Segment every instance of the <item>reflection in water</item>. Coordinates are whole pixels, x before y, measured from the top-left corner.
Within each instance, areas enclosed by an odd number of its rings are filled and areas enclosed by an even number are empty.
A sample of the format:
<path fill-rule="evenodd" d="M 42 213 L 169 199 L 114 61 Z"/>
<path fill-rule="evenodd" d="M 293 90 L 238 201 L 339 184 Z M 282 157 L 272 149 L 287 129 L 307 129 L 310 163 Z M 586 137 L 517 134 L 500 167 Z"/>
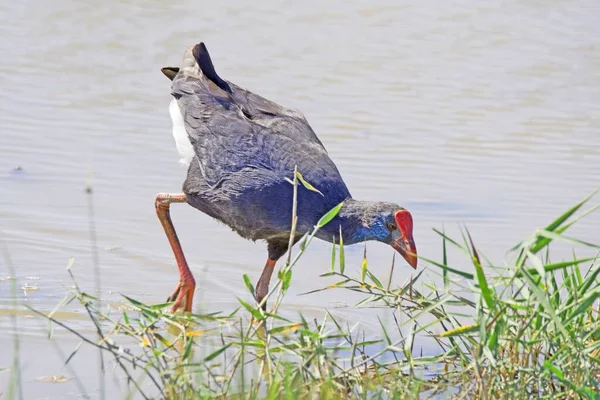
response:
<path fill-rule="evenodd" d="M 494 262 L 501 263 L 508 248 L 598 187 L 600 172 L 600 126 L 596 109 L 600 99 L 600 53 L 597 48 L 599 14 L 594 2 L 583 0 L 577 7 L 539 2 L 504 3 L 502 10 L 472 1 L 401 3 L 383 0 L 368 4 L 300 3 L 284 8 L 266 1 L 248 7 L 240 2 L 197 5 L 193 2 L 53 2 L 51 7 L 39 0 L 0 4 L 2 30 L 0 79 L 4 95 L 0 109 L 0 238 L 16 271 L 17 286 L 36 285 L 40 290 L 19 292 L 18 301 L 50 312 L 72 285 L 64 268 L 69 257 L 75 257 L 74 273 L 85 291 L 93 288 L 84 184 L 93 185 L 105 300 L 121 302 L 121 292 L 147 302 L 160 302 L 178 280 L 173 258 L 151 205 L 156 192 L 177 192 L 186 172 L 178 163 L 167 108 L 170 100 L 168 84 L 158 69 L 179 63 L 183 48 L 200 40 L 207 42 L 223 76 L 268 98 L 303 111 L 338 166 L 355 198 L 386 199 L 408 207 L 415 218 L 415 236 L 421 253 L 428 258 L 440 258 L 440 239 L 430 228 L 444 226 L 447 233 L 456 234 L 458 223 L 466 223 L 479 248 Z M 238 306 L 236 296 L 247 296 L 241 276 L 246 272 L 255 282 L 264 261 L 263 247 L 239 238 L 227 228 L 183 205 L 171 211 L 197 282 L 196 311 L 232 310 Z M 316 277 L 329 268 L 330 245 L 316 241 L 294 272 L 294 281 L 281 311 L 320 317 L 327 306 L 341 318 L 375 326 L 377 312 L 334 307 L 341 302 L 352 306 L 357 298 L 345 292 L 297 296 L 332 282 Z M 61 376 L 61 362 L 44 342 L 46 333 L 37 322 L 20 313 L 19 326 L 29 333 L 22 344 L 26 376 Z M 0 281 L 0 338 L 7 339 L 12 331 L 7 313 L 14 313 L 8 280 Z M 393 253 L 383 245 L 369 243 L 369 266 L 385 275 Z M 597 214 L 573 229 L 572 236 L 591 239 L 600 221 Z M 63 391 L 38 381 L 28 383 L 28 390 L 50 396 Z M 363 246 L 347 249 L 347 265 L 359 271 Z M 396 264 L 395 281 L 397 285 L 410 278 L 411 268 Z M 48 356 L 45 362 L 28 362 L 32 353 Z M 10 364 L 10 354 L 0 354 L 0 368 Z M 65 319 L 79 319 L 67 306 Z"/>

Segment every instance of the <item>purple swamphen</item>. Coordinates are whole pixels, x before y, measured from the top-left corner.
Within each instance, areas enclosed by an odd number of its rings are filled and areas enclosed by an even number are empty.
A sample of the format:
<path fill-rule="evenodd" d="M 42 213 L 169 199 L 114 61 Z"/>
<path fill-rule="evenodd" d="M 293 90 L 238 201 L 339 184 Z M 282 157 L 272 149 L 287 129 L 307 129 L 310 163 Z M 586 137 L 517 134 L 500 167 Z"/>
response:
<path fill-rule="evenodd" d="M 340 229 L 344 245 L 374 240 L 389 244 L 400 253 L 414 269 L 417 265 L 416 247 L 412 236 L 413 226 L 412 216 L 408 211 L 394 203 L 357 201 L 353 199 L 338 170 L 318 138 L 302 114 L 274 103 L 217 76 L 205 44 L 199 43 L 186 49 L 181 68 L 167 67 L 161 70 L 172 82 L 172 101 L 169 109 L 173 124 L 173 134 L 182 159 L 189 167 L 182 194 L 157 194 L 155 201 L 156 211 L 174 253 L 180 275 L 180 282 L 168 300 L 174 302 L 171 310 L 191 311 L 195 285 L 195 280 L 188 266 L 171 219 L 169 209 L 171 203 L 186 203 L 226 224 L 244 238 L 266 240 L 268 249 L 268 259 L 256 287 L 256 297 L 259 302 L 265 297 L 276 262 L 287 251 L 291 226 L 291 211 L 294 187 L 288 182 L 296 165 L 306 180 L 316 187 L 323 195 L 299 186 L 297 204 L 297 240 L 312 228 L 325 213 L 343 201 L 343 205 L 337 216 L 315 235 L 325 241 L 339 240 Z"/>

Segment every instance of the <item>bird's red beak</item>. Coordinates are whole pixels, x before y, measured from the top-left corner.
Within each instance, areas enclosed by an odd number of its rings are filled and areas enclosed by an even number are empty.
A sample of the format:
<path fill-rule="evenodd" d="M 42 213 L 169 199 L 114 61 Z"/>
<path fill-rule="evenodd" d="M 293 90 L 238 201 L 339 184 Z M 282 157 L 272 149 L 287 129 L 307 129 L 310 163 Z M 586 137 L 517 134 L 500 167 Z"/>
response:
<path fill-rule="evenodd" d="M 406 210 L 398 210 L 394 216 L 396 221 L 397 227 L 400 231 L 402 235 L 392 243 L 392 247 L 402 255 L 409 265 L 416 269 L 418 264 L 417 249 L 412 235 L 413 223 L 411 214 Z"/>

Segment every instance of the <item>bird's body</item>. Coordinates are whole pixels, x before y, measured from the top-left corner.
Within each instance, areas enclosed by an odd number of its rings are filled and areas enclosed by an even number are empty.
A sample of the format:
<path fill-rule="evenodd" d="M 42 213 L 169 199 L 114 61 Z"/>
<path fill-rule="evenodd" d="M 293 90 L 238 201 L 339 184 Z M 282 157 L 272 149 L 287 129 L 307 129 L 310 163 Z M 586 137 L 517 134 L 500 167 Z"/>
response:
<path fill-rule="evenodd" d="M 298 200 L 299 232 L 310 230 L 324 213 L 351 196 L 336 167 L 306 120 L 301 114 L 278 105 L 228 82 L 221 88 L 199 71 L 182 68 L 173 80 L 172 93 L 180 111 L 179 115 L 171 111 L 174 127 L 184 126 L 194 152 L 192 160 L 188 158 L 189 148 L 179 145 L 181 136 L 175 137 L 180 153 L 190 164 L 183 190 L 191 205 L 225 223 L 242 236 L 249 239 L 281 240 L 287 243 L 291 226 L 292 186 L 289 182 L 296 167 L 322 194 L 302 188 Z"/>
<path fill-rule="evenodd" d="M 392 233 L 388 227 L 401 222 L 396 215 L 411 219 L 408 233 L 412 242 L 412 220 L 409 213 L 393 203 L 373 202 L 361 202 L 353 200 L 337 168 L 303 115 L 296 111 L 285 108 L 220 78 L 215 71 L 205 46 L 201 43 L 188 49 L 185 53 L 182 68 L 162 69 L 172 80 L 172 102 L 169 109 L 173 124 L 173 132 L 178 150 L 184 163 L 189 164 L 187 176 L 183 186 L 186 202 L 201 211 L 223 222 L 243 237 L 254 240 L 267 240 L 270 257 L 266 265 L 272 269 L 265 278 L 265 271 L 261 279 L 267 285 L 275 262 L 287 251 L 291 225 L 293 187 L 290 183 L 295 167 L 320 193 L 299 186 L 297 208 L 298 221 L 297 232 L 302 234 L 312 229 L 322 215 L 343 201 L 344 205 L 339 214 L 316 235 L 325 240 L 338 240 L 340 230 L 345 243 L 350 244 L 365 240 L 392 240 Z M 257 295 L 260 301 L 265 293 L 258 293 L 262 287 L 259 280 Z"/>

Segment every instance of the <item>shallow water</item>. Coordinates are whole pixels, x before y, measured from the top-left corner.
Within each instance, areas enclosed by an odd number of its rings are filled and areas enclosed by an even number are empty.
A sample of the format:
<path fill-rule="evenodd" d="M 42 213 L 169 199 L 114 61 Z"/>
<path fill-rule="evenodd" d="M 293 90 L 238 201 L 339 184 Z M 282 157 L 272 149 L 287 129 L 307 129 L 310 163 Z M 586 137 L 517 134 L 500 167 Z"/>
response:
<path fill-rule="evenodd" d="M 176 2 L 54 1 L 35 0 L 0 4 L 0 80 L 2 89 L 0 137 L 0 235 L 7 254 L 0 262 L 0 340 L 9 343 L 13 329 L 9 315 L 14 315 L 9 283 L 16 282 L 19 302 L 50 311 L 72 285 L 64 267 L 75 256 L 73 271 L 84 289 L 94 291 L 86 186 L 93 187 L 94 216 L 102 275 L 102 298 L 119 303 L 121 292 L 146 302 L 162 302 L 177 282 L 177 273 L 168 244 L 154 213 L 153 198 L 157 192 L 179 192 L 186 170 L 178 161 L 171 133 L 169 81 L 158 70 L 165 65 L 178 65 L 185 46 L 205 40 L 221 76 L 277 102 L 303 111 L 340 169 L 355 199 L 396 201 L 413 212 L 419 254 L 436 259 L 440 257 L 440 239 L 430 228 L 443 226 L 456 236 L 459 224 L 466 223 L 483 253 L 499 265 L 509 248 L 600 186 L 600 9 L 595 2 L 504 2 L 500 8 L 475 1 L 433 2 L 334 2 L 299 3 L 283 7 L 275 2 L 202 5 L 188 0 Z M 187 256 L 199 282 L 195 309 L 231 310 L 237 306 L 236 296 L 246 296 L 242 273 L 258 278 L 266 256 L 265 245 L 243 240 L 221 224 L 187 206 L 174 206 L 172 214 Z M 343 308 L 356 300 L 341 291 L 301 297 L 297 295 L 329 284 L 317 276 L 329 268 L 330 245 L 317 241 L 295 270 L 292 288 L 283 308 L 319 317 L 327 306 L 351 321 L 376 322 L 375 311 Z M 62 398 L 60 394 L 77 392 L 72 383 L 38 382 L 37 377 L 66 374 L 56 350 L 47 344 L 45 324 L 18 311 L 24 380 L 28 397 Z M 369 263 L 376 273 L 386 277 L 393 251 L 385 245 L 368 243 Z M 572 235 L 594 242 L 600 222 L 598 213 L 573 229 Z M 95 386 L 95 357 L 78 359 L 85 385 Z M 348 248 L 348 264 L 358 270 L 363 248 Z M 400 284 L 413 272 L 403 263 L 397 265 L 394 282 Z M 0 351 L 0 369 L 11 365 L 11 351 Z M 66 353 L 78 343 L 66 334 L 61 336 Z M 76 314 L 64 318 L 89 329 Z M 0 372 L 0 389 L 8 374 Z"/>

